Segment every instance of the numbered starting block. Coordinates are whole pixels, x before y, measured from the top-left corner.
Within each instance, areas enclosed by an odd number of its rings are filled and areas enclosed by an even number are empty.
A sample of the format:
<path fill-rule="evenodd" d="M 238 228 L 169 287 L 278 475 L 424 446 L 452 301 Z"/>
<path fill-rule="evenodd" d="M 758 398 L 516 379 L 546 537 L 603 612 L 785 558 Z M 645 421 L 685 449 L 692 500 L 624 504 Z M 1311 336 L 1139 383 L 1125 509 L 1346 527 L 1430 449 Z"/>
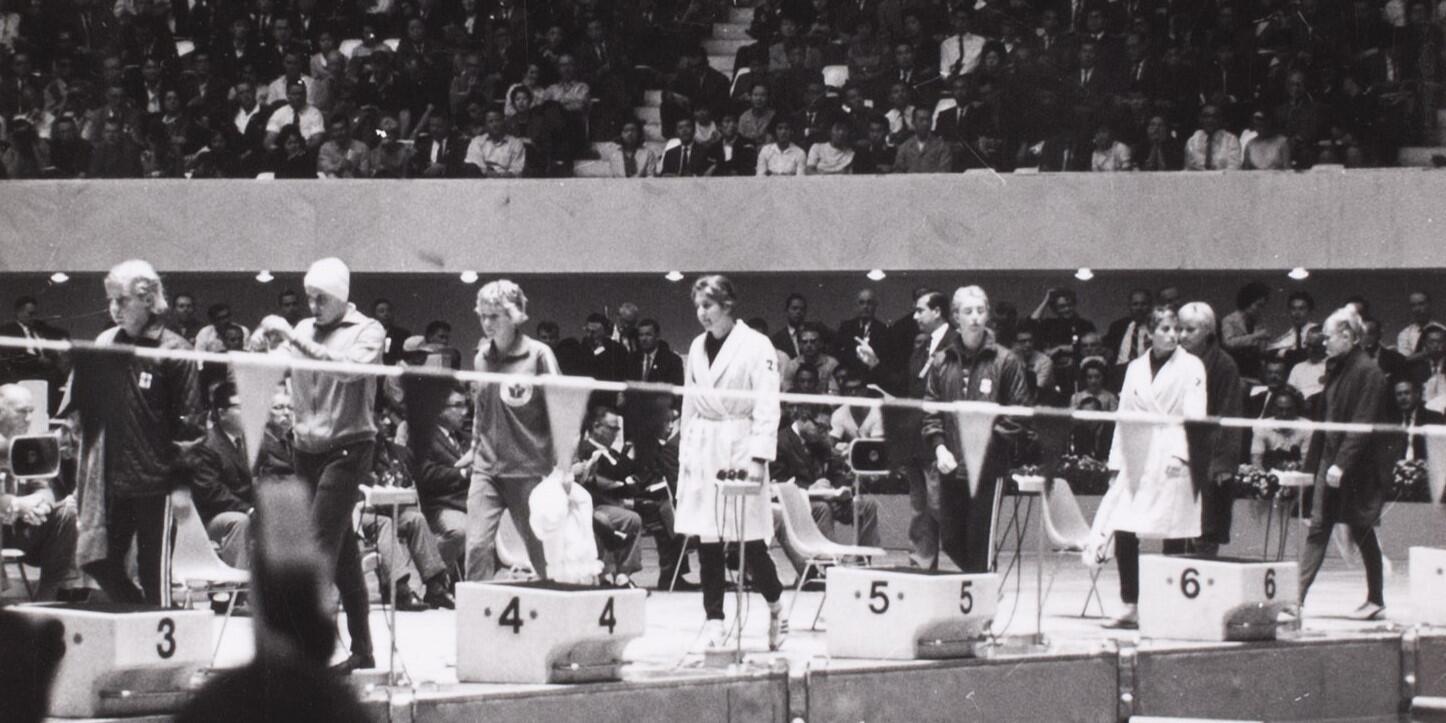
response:
<path fill-rule="evenodd" d="M 1140 559 L 1139 629 L 1141 637 L 1185 640 L 1222 641 L 1274 640 L 1281 612 L 1293 612 L 1298 620 L 1299 576 L 1297 563 L 1220 558 L 1207 559 L 1188 556 L 1143 555 Z"/>
<path fill-rule="evenodd" d="M 828 621 L 826 644 L 829 656 L 886 659 L 926 659 L 974 657 L 977 644 L 985 638 L 993 621 L 998 593 L 998 575 L 990 574 L 941 573 L 906 567 L 882 568 L 856 568 L 834 567 L 827 572 L 825 614 Z"/>
<path fill-rule="evenodd" d="M 1446 549 L 1419 547 L 1411 547 L 1409 553 L 1409 567 L 1411 599 L 1417 614 L 1417 621 L 1426 625 L 1446 626 Z"/>
<path fill-rule="evenodd" d="M 457 652 L 457 676 L 461 682 L 516 683 L 574 683 L 619 679 L 623 646 L 644 633 L 646 591 L 594 587 L 542 581 L 514 583 L 461 583 L 456 586 Z"/>
<path fill-rule="evenodd" d="M 114 717 L 176 712 L 193 693 L 193 678 L 208 666 L 212 649 L 212 611 L 169 610 L 137 605 L 41 605 L 14 606 L 10 611 L 40 619 L 54 619 L 63 624 L 65 649 L 53 686 L 50 715 L 75 718 Z"/>

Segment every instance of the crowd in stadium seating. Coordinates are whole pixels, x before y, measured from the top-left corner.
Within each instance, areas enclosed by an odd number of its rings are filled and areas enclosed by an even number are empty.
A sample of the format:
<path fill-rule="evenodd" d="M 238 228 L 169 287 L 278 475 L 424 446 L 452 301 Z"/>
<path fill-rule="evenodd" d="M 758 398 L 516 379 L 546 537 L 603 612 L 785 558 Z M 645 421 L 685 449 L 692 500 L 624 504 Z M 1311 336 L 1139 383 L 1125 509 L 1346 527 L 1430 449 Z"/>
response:
<path fill-rule="evenodd" d="M 396 518 L 368 512 L 357 529 L 375 543 L 385 590 L 403 610 L 451 606 L 447 583 L 458 576 L 465 522 L 471 394 L 459 387 L 449 394 L 431 444 L 406 444 L 402 387 L 392 379 L 382 386 L 375 408 L 383 431 L 368 484 L 416 487 L 422 506 Z M 681 540 L 671 533 L 671 506 L 662 488 L 677 484 L 678 417 L 675 400 L 651 394 L 594 394 L 576 472 L 606 515 L 596 522 L 607 582 L 628 586 L 641 568 L 639 539 L 650 534 L 657 540 L 660 587 L 692 588 Z M 1021 361 L 1032 397 L 1041 405 L 1115 411 L 1126 365 L 1149 351 L 1151 309 L 1182 303 L 1176 288 L 1132 290 L 1117 319 L 1101 325 L 1083 317 L 1069 289 L 1054 289 L 1028 314 L 1006 300 L 992 304 L 992 337 Z M 949 299 L 936 291 L 916 289 L 914 311 L 892 321 L 879 317 L 878 294 L 867 288 L 858 293 L 853 314 L 833 327 L 812 319 L 806 297 L 790 294 L 772 334 L 785 391 L 852 396 L 888 393 L 918 397 L 908 370 L 919 346 L 938 343 L 938 329 L 947 331 Z M 1288 295 L 1281 314 L 1270 312 L 1271 290 L 1255 281 L 1239 289 L 1235 310 L 1220 320 L 1218 338 L 1245 378 L 1244 414 L 1254 418 L 1314 418 L 1320 411 L 1325 342 L 1312 296 L 1301 290 Z M 244 520 L 255 502 L 248 499 L 255 482 L 294 473 L 290 445 L 290 394 L 278 391 L 256 465 L 245 463 L 234 383 L 224 366 L 205 365 L 198 372 L 211 431 L 188 464 L 197 505 L 224 559 L 245 566 Z M 612 319 L 597 313 L 586 318 L 581 338 L 563 338 L 557 322 L 541 320 L 529 331 L 552 349 L 563 372 L 611 381 L 683 382 L 683 361 L 661 338 L 661 326 L 632 304 L 623 304 Z M 1434 319 L 1430 296 L 1417 290 L 1409 295 L 1410 316 L 1387 343 L 1364 298 L 1351 300 L 1366 321 L 1361 348 L 1392 379 L 1397 421 L 1404 425 L 1446 423 L 1446 326 Z M 774 476 L 810 487 L 849 489 L 854 481 L 843 453 L 853 438 L 888 438 L 886 419 L 861 407 L 790 408 L 784 416 Z M 211 300 L 202 318 L 198 297 L 185 290 L 172 295 L 166 326 L 201 351 L 245 351 L 262 339 L 234 318 L 226 302 Z M 435 319 L 418 336 L 402 326 L 390 300 L 378 299 L 367 310 L 385 328 L 384 363 L 461 369 L 465 354 L 451 345 L 451 324 Z M 50 381 L 55 409 L 71 363 L 66 355 L 31 347 L 0 352 L 0 422 L 10 424 L 27 404 L 8 383 L 32 378 Z M 1241 457 L 1267 469 L 1296 469 L 1302 462 L 1308 435 L 1284 429 L 1262 431 L 1246 442 Z M 815 523 L 829 535 L 837 524 L 856 525 L 863 544 L 879 544 L 877 508 L 870 498 L 855 506 L 847 495 L 813 501 Z M 73 549 L 74 507 L 62 505 L 74 483 L 74 466 L 50 487 L 50 501 L 33 517 L 70 527 L 50 532 L 48 553 L 63 557 Z M 22 297 L 0 335 L 28 339 L 65 339 L 65 331 L 42 321 L 36 298 Z M 1079 422 L 1071 433 L 1069 454 L 1102 463 L 1109 459 L 1109 425 Z M 307 316 L 297 292 L 282 291 L 271 313 L 295 324 Z M 55 596 L 68 568 L 52 561 L 41 591 Z M 1427 453 L 1421 439 L 1399 447 L 1403 459 L 1420 461 Z M 1015 464 L 1030 463 L 1028 448 L 1015 449 Z M 747 323 L 766 333 L 770 324 L 760 317 Z M 798 571 L 805 567 L 780 536 Z M 24 516 L 10 522 L 24 528 Z"/>
<path fill-rule="evenodd" d="M 1424 0 L 760 0 L 730 77 L 713 69 L 701 44 L 731 10 L 723 0 L 32 0 L 0 2 L 0 131 L 4 176 L 11 178 L 229 177 L 549 177 L 573 175 L 575 160 L 600 158 L 613 176 L 954 172 L 978 168 L 1065 171 L 1299 169 L 1321 164 L 1392 166 L 1402 145 L 1435 146 L 1438 75 L 1442 57 L 1441 9 Z M 649 90 L 662 90 L 657 118 L 634 119 Z"/>

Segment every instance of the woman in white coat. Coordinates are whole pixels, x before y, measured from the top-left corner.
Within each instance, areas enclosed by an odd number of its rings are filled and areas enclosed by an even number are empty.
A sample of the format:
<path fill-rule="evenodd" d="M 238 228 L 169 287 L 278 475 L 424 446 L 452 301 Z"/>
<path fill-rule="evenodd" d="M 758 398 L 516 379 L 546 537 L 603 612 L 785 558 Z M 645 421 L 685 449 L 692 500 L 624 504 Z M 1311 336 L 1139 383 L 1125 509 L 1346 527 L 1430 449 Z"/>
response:
<path fill-rule="evenodd" d="M 744 540 L 743 550 L 752 581 L 768 603 L 770 612 L 769 649 L 777 650 L 787 632 L 780 601 L 782 588 L 767 548 L 773 529 L 768 490 L 767 466 L 774 458 L 780 417 L 778 364 L 772 343 L 765 336 L 734 320 L 736 298 L 731 282 L 721 275 L 699 277 L 693 286 L 692 298 L 703 332 L 692 342 L 684 371 L 687 390 L 682 409 L 675 533 L 698 537 L 706 625 L 705 636 L 710 646 L 726 647 L 729 635 L 724 629 L 724 542 Z M 741 497 L 724 496 L 722 482 L 745 482 L 760 484 L 759 493 Z M 713 390 L 763 392 L 761 397 L 741 398 L 712 395 Z"/>
<path fill-rule="evenodd" d="M 1190 479 L 1187 439 L 1182 424 L 1146 426 L 1117 423 L 1108 466 L 1119 473 L 1101 505 L 1104 532 L 1113 532 L 1120 578 L 1121 596 L 1127 610 L 1122 616 L 1106 623 L 1107 627 L 1134 629 L 1138 623 L 1139 565 L 1140 539 L 1164 539 L 1164 554 L 1185 553 L 1187 540 L 1200 535 L 1201 506 Z M 1206 411 L 1206 374 L 1202 362 L 1179 346 L 1177 314 L 1170 307 L 1159 307 L 1152 312 L 1149 322 L 1152 344 L 1151 352 L 1134 360 L 1128 367 L 1119 400 L 1119 412 L 1141 412 L 1177 416 L 1203 416 Z"/>

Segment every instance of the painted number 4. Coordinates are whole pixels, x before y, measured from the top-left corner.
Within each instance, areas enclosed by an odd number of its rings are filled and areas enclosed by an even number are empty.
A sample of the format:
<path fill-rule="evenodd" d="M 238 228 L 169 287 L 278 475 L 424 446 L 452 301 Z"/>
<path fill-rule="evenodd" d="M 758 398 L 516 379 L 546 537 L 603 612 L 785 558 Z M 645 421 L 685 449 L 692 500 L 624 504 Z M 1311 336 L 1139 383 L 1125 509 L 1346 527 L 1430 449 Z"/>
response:
<path fill-rule="evenodd" d="M 520 614 L 520 601 L 518 597 L 513 597 L 504 609 L 498 620 L 499 626 L 510 626 L 514 634 L 520 634 L 520 629 L 523 625 L 523 621 Z"/>
<path fill-rule="evenodd" d="M 599 627 L 604 627 L 608 629 L 609 634 L 613 634 L 615 628 L 617 623 L 615 615 L 614 604 L 614 599 L 610 597 L 607 602 L 598 620 Z"/>

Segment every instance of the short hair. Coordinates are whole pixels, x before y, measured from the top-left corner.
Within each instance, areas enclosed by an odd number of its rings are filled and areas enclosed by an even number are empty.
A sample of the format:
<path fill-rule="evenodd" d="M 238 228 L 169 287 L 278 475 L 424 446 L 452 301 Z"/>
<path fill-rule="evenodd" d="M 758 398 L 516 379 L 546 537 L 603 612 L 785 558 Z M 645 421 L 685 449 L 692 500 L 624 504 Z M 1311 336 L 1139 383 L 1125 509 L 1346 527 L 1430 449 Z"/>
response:
<path fill-rule="evenodd" d="M 593 312 L 586 317 L 585 324 L 600 324 L 605 329 L 609 329 L 611 325 L 607 317 L 601 313 Z"/>
<path fill-rule="evenodd" d="M 158 274 L 150 263 L 139 259 L 131 259 L 118 264 L 110 269 L 104 281 L 106 287 L 122 289 L 126 294 L 138 297 L 149 297 L 149 309 L 152 314 L 161 314 L 169 309 L 165 296 L 163 284 Z"/>
<path fill-rule="evenodd" d="M 653 329 L 655 334 L 661 334 L 661 325 L 656 319 L 650 318 L 644 318 L 638 322 L 637 329 L 640 330 L 645 327 L 649 327 Z"/>
<path fill-rule="evenodd" d="M 1178 314 L 1172 307 L 1161 305 L 1153 307 L 1148 322 L 1147 327 L 1152 333 L 1162 323 L 1166 320 L 1172 318 L 1178 323 Z"/>
<path fill-rule="evenodd" d="M 1288 306 L 1298 300 L 1306 302 L 1308 309 L 1315 310 L 1315 301 L 1312 295 L 1308 292 L 1304 290 L 1297 290 L 1289 294 L 1287 301 Z"/>
<path fill-rule="evenodd" d="M 446 321 L 438 320 L 434 320 L 426 325 L 424 332 L 424 337 L 428 337 L 432 336 L 434 332 L 441 331 L 449 333 L 452 331 L 452 325 Z"/>
<path fill-rule="evenodd" d="M 726 276 L 719 274 L 711 274 L 699 277 L 692 286 L 691 296 L 694 301 L 701 295 L 711 300 L 726 310 L 731 310 L 736 303 L 737 298 L 733 283 Z"/>
<path fill-rule="evenodd" d="M 618 409 L 610 405 L 602 404 L 593 407 L 589 420 L 589 427 L 602 422 L 609 416 L 616 416 L 620 415 Z"/>
<path fill-rule="evenodd" d="M 1263 283 L 1258 281 L 1251 281 L 1240 288 L 1236 295 L 1235 304 L 1237 310 L 1244 310 L 1260 300 L 1269 298 L 1270 292 L 1270 288 Z"/>
<path fill-rule="evenodd" d="M 923 299 L 928 308 L 944 313 L 949 312 L 949 300 L 942 292 L 935 290 L 928 290 L 919 297 Z"/>
<path fill-rule="evenodd" d="M 800 374 L 805 373 L 813 374 L 817 379 L 820 375 L 819 368 L 815 365 L 810 363 L 804 362 L 805 363 L 800 363 L 794 371 L 792 381 L 796 382 Z"/>
<path fill-rule="evenodd" d="M 1361 316 L 1353 307 L 1348 304 L 1333 312 L 1329 315 L 1321 327 L 1323 331 L 1331 329 L 1334 325 L 1343 325 L 1351 332 L 1353 339 L 1358 342 L 1363 337 L 1363 324 Z"/>
<path fill-rule="evenodd" d="M 825 328 L 820 322 L 814 321 L 807 321 L 801 327 L 798 333 L 800 337 L 805 333 L 813 333 L 818 335 L 821 340 L 827 335 Z"/>
<path fill-rule="evenodd" d="M 1183 305 L 1178 312 L 1177 316 L 1182 318 L 1188 316 L 1195 318 L 1199 318 L 1210 329 L 1213 337 L 1217 323 L 1216 315 L 1212 307 L 1207 303 L 1198 301 L 1194 301 Z"/>
<path fill-rule="evenodd" d="M 500 279 L 486 283 L 478 292 L 476 299 L 479 308 L 484 305 L 497 306 L 505 309 L 514 324 L 524 323 L 527 319 L 527 298 L 521 288 L 515 283 L 507 279 Z"/>
<path fill-rule="evenodd" d="M 795 300 L 802 301 L 807 306 L 808 302 L 806 297 L 802 294 L 797 292 L 791 292 L 786 298 L 784 308 L 787 309 Z"/>
<path fill-rule="evenodd" d="M 390 299 L 383 297 L 374 300 L 371 307 L 373 311 L 379 306 L 383 304 L 390 306 L 395 306 Z"/>
<path fill-rule="evenodd" d="M 1073 289 L 1067 288 L 1058 288 L 1051 302 L 1062 298 L 1067 299 L 1073 304 L 1077 303 L 1077 294 Z"/>
<path fill-rule="evenodd" d="M 989 298 L 986 292 L 980 287 L 976 285 L 962 286 L 955 291 L 951 300 L 950 309 L 951 313 L 957 313 L 959 307 L 965 299 L 972 298 L 983 301 L 987 311 L 989 308 Z"/>
<path fill-rule="evenodd" d="M 1146 288 L 1134 288 L 1129 293 L 1128 298 L 1132 299 L 1137 295 L 1142 295 L 1146 298 L 1147 302 L 1153 301 L 1154 295 L 1152 291 Z"/>
<path fill-rule="evenodd" d="M 223 407 L 230 406 L 230 400 L 239 394 L 235 383 L 228 381 L 222 381 L 213 386 L 208 396 L 210 407 L 213 413 L 218 413 Z"/>
<path fill-rule="evenodd" d="M 545 320 L 538 323 L 536 327 L 536 332 L 540 335 L 546 332 L 549 332 L 560 335 L 561 332 L 560 327 L 557 323 L 549 320 Z"/>
<path fill-rule="evenodd" d="M 28 305 L 33 304 L 38 305 L 38 301 L 36 297 L 28 295 L 18 297 L 15 301 L 13 308 L 17 311 Z"/>

